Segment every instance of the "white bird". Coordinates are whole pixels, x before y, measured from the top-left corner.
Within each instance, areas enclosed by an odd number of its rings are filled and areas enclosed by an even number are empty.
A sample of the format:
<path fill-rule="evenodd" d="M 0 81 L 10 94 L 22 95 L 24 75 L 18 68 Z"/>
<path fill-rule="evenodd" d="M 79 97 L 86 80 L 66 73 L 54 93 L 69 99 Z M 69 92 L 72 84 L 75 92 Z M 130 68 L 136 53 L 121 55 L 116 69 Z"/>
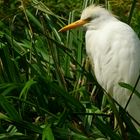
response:
<path fill-rule="evenodd" d="M 135 84 L 140 73 L 140 40 L 136 34 L 130 26 L 120 21 L 112 14 L 107 10 L 99 6 L 91 5 L 84 10 L 81 15 L 81 19 L 71 24 L 66 26 L 59 30 L 61 32 L 78 27 L 83 25 L 86 29 L 86 33 L 85 37 L 86 41 L 86 51 L 91 61 L 92 65 L 94 65 L 94 71 L 97 81 L 122 107 L 125 107 L 129 98 L 131 94 L 131 91 L 124 88 L 119 85 L 119 82 L 123 82 L 129 84 L 134 87 Z M 126 109 L 132 117 L 140 123 L 140 98 L 134 93 Z M 139 82 L 136 89 L 140 92 L 140 82 Z"/>

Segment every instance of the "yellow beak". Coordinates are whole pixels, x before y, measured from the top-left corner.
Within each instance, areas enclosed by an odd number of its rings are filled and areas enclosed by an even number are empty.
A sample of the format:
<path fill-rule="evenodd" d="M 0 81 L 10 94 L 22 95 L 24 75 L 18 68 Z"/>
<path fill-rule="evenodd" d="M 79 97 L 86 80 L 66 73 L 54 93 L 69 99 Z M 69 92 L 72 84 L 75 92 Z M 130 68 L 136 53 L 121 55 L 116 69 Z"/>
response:
<path fill-rule="evenodd" d="M 59 30 L 58 32 L 63 32 L 68 30 L 73 29 L 77 27 L 79 27 L 89 22 L 89 20 L 87 19 L 83 20 L 81 19 L 79 20 L 74 22 L 68 25 L 67 25 Z"/>

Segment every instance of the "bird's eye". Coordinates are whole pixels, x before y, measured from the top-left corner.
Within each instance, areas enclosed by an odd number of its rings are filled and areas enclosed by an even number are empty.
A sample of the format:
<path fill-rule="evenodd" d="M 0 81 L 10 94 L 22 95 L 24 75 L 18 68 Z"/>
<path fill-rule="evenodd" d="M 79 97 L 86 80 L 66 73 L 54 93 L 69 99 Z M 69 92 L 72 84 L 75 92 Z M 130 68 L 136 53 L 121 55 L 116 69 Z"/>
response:
<path fill-rule="evenodd" d="M 88 22 L 92 20 L 92 19 L 93 18 L 89 17 L 85 19 L 88 21 Z"/>

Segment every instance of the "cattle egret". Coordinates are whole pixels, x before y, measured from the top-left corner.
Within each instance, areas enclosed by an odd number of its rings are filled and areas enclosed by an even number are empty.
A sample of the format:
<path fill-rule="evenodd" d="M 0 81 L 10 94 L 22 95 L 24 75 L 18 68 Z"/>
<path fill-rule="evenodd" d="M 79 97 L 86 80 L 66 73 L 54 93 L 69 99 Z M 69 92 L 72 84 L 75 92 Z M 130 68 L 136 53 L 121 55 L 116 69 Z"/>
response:
<path fill-rule="evenodd" d="M 123 107 L 125 107 L 131 94 L 131 91 L 125 88 L 121 87 L 118 83 L 123 82 L 128 84 L 134 87 L 140 72 L 140 40 L 136 34 L 130 26 L 120 21 L 116 18 L 107 10 L 99 6 L 91 5 L 84 10 L 81 15 L 81 19 L 71 24 L 66 26 L 59 30 L 61 32 L 78 27 L 83 25 L 86 29 L 86 33 L 85 37 L 86 43 L 86 51 L 93 66 L 94 72 L 97 80 L 100 85 Z M 126 109 L 132 117 L 140 123 L 140 98 L 134 93 Z M 136 89 L 140 92 L 140 82 L 139 82 Z"/>

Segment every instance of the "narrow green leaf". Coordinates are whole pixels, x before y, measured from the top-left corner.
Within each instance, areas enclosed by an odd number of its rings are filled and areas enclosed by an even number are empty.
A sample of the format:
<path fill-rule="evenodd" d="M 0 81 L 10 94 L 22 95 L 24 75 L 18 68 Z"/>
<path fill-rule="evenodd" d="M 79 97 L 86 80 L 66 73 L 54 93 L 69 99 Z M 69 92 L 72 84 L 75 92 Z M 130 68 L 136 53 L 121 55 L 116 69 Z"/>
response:
<path fill-rule="evenodd" d="M 42 134 L 42 128 L 39 126 L 26 121 L 22 121 L 12 120 L 12 124 L 14 124 L 16 126 L 29 130 L 33 132 L 35 132 L 39 134 Z"/>
<path fill-rule="evenodd" d="M 30 81 L 27 81 L 25 85 L 20 94 L 20 97 L 18 98 L 22 98 L 22 96 L 25 100 L 27 95 L 29 89 L 30 89 L 32 85 L 36 83 L 37 82 L 32 79 L 28 80 Z"/>
<path fill-rule="evenodd" d="M 131 91 L 131 92 L 134 92 L 134 94 L 136 94 L 140 98 L 140 93 L 136 89 L 134 90 L 134 87 L 132 87 L 131 85 L 127 84 L 127 83 L 121 82 L 119 83 L 120 86 L 125 88 Z M 134 90 L 134 91 L 133 90 Z"/>
<path fill-rule="evenodd" d="M 10 119 L 17 120 L 21 120 L 21 118 L 13 105 L 10 103 L 8 103 L 10 102 L 6 99 L 7 98 L 2 95 L 0 95 L 0 104 L 1 106 L 6 112 L 10 118 Z"/>
<path fill-rule="evenodd" d="M 78 109 L 76 110 L 80 112 L 85 110 L 83 105 L 77 100 L 67 92 L 62 89 L 63 88 L 57 87 L 59 86 L 55 84 L 51 84 L 52 88 L 56 90 L 56 93 L 57 91 L 59 95 L 60 94 L 66 101 L 69 106 L 70 104 L 70 107 L 75 107 L 73 108 Z"/>
<path fill-rule="evenodd" d="M 43 30 L 43 28 L 41 24 L 37 18 L 28 10 L 26 8 L 26 13 L 29 18 L 38 28 L 38 29 Z"/>
<path fill-rule="evenodd" d="M 42 140 L 54 140 L 54 136 L 52 132 L 52 130 L 50 126 L 51 125 L 48 125 L 43 129 Z"/>
<path fill-rule="evenodd" d="M 0 120 L 5 120 L 10 121 L 9 117 L 4 114 L 0 112 Z"/>
<path fill-rule="evenodd" d="M 98 118 L 96 117 L 94 120 L 94 122 L 96 126 L 105 136 L 109 137 L 113 140 L 122 140 L 110 127 Z"/>

